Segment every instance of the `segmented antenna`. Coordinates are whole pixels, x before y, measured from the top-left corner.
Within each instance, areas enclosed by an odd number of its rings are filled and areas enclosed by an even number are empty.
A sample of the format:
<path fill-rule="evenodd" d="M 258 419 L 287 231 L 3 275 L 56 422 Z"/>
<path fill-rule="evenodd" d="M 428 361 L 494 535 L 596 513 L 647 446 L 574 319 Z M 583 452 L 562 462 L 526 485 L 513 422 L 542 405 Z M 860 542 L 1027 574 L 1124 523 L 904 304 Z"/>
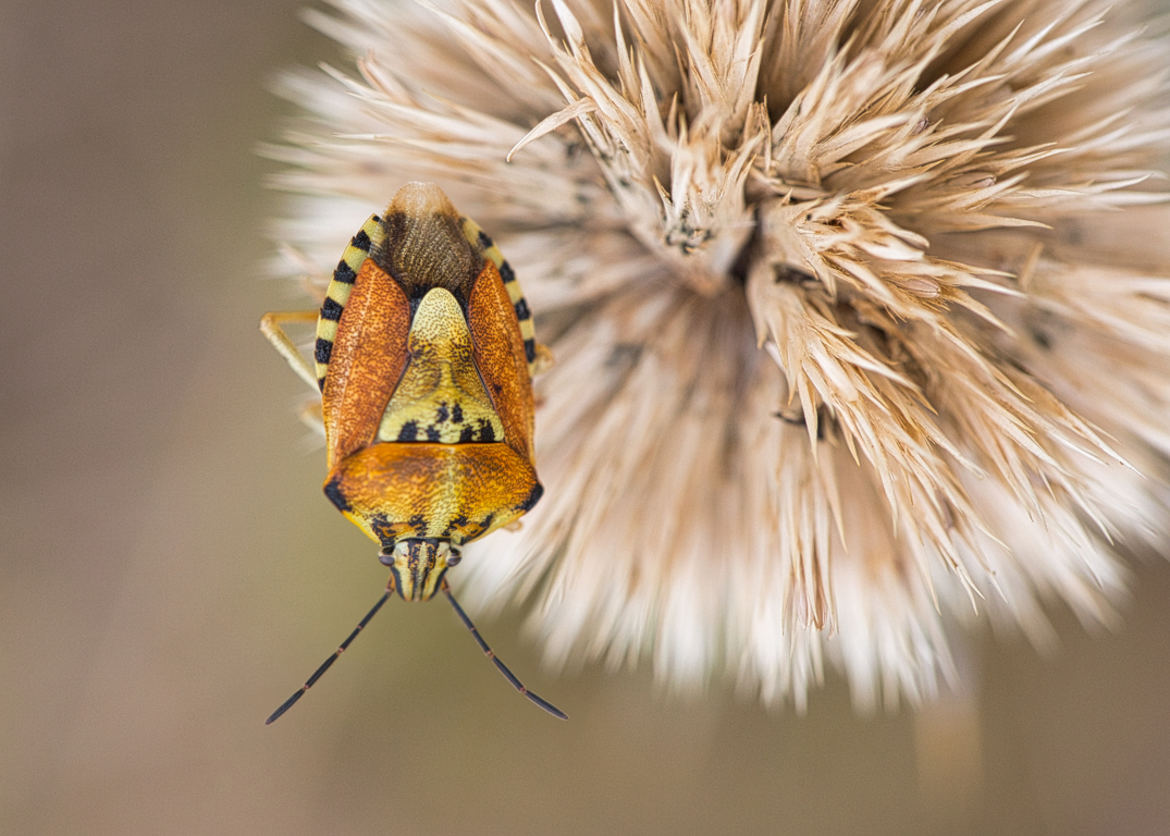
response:
<path fill-rule="evenodd" d="M 503 662 L 497 657 L 483 638 L 471 620 L 454 597 L 445 578 L 442 578 L 440 587 L 463 623 L 471 633 L 476 642 L 484 653 L 518 692 L 551 715 L 560 719 L 567 720 L 567 715 L 558 708 L 532 691 L 528 690 Z M 290 702 L 295 700 L 299 693 Z M 275 716 L 280 716 L 278 711 Z"/>
<path fill-rule="evenodd" d="M 479 647 L 514 688 L 521 694 L 548 713 L 560 719 L 568 719 L 566 714 L 548 701 L 528 689 L 494 653 L 471 620 L 454 597 L 445 578 L 441 582 L 440 587 L 462 622 L 472 635 Z M 394 591 L 393 575 L 387 589 L 332 655 L 327 658 L 308 679 L 301 688 L 296 691 L 267 718 L 266 725 L 273 723 L 295 704 L 323 675 L 349 646 L 385 603 Z"/>
<path fill-rule="evenodd" d="M 271 724 L 280 717 L 300 699 L 309 688 L 313 686 L 347 648 L 385 603 L 394 590 L 393 583 L 393 575 L 387 589 L 349 635 L 339 646 L 336 651 L 321 664 L 300 689 L 295 692 L 266 719 L 266 725 Z"/>

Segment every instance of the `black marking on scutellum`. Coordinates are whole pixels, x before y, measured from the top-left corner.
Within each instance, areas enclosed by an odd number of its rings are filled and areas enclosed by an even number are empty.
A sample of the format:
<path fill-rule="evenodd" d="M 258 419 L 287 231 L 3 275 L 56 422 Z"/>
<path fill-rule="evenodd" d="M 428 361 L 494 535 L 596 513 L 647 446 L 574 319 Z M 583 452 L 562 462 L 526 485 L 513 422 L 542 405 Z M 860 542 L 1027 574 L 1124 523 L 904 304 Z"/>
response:
<path fill-rule="evenodd" d="M 356 274 L 345 260 L 340 260 L 335 270 L 333 276 L 334 280 L 342 283 L 351 284 L 356 281 Z"/>
<path fill-rule="evenodd" d="M 318 338 L 315 344 L 314 357 L 317 362 L 323 365 L 327 365 L 330 361 L 333 342 L 322 338 Z"/>
<path fill-rule="evenodd" d="M 328 499 L 337 507 L 339 511 L 345 512 L 351 510 L 352 507 L 345 497 L 341 492 L 339 479 L 335 477 L 326 483 L 323 487 L 323 491 Z"/>
<path fill-rule="evenodd" d="M 450 412 L 446 402 L 441 402 L 436 411 L 436 423 L 444 423 L 448 420 Z"/>
<path fill-rule="evenodd" d="M 439 442 L 441 437 L 441 433 L 438 427 L 429 424 L 426 428 L 426 434 L 428 442 Z"/>
<path fill-rule="evenodd" d="M 490 422 L 485 418 L 481 418 L 477 421 L 479 433 L 478 440 L 482 442 L 491 442 L 495 441 L 494 431 Z"/>
<path fill-rule="evenodd" d="M 339 321 L 343 310 L 343 306 L 331 297 L 326 297 L 322 305 L 320 315 L 322 319 L 334 321 Z"/>
<path fill-rule="evenodd" d="M 467 443 L 475 441 L 475 429 L 472 425 L 467 425 L 462 428 L 460 435 L 459 443 Z"/>
<path fill-rule="evenodd" d="M 418 423 L 414 420 L 410 420 L 403 423 L 398 436 L 397 441 L 402 442 L 411 442 L 416 440 L 418 432 Z"/>
<path fill-rule="evenodd" d="M 460 403 L 455 403 L 452 408 L 451 415 L 451 421 L 457 424 L 463 422 L 463 412 Z"/>

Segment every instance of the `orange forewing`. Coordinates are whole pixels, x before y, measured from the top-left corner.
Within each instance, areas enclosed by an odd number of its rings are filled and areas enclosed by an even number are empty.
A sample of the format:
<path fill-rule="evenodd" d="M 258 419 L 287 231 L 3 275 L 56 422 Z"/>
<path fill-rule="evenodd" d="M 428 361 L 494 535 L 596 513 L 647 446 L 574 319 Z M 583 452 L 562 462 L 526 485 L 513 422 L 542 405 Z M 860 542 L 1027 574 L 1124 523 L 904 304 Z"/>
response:
<path fill-rule="evenodd" d="M 410 326 L 410 307 L 402 287 L 368 257 L 358 273 L 338 325 L 322 395 L 322 409 L 327 448 L 327 464 L 330 470 L 347 455 L 370 444 L 376 435 L 383 413 L 400 379 L 407 360 L 407 337 Z"/>
<path fill-rule="evenodd" d="M 534 400 L 522 336 L 513 307 L 498 270 L 490 259 L 485 259 L 484 266 L 473 285 L 468 305 L 469 324 L 475 349 L 475 359 L 490 396 L 504 426 L 506 443 L 529 461 L 533 461 Z"/>

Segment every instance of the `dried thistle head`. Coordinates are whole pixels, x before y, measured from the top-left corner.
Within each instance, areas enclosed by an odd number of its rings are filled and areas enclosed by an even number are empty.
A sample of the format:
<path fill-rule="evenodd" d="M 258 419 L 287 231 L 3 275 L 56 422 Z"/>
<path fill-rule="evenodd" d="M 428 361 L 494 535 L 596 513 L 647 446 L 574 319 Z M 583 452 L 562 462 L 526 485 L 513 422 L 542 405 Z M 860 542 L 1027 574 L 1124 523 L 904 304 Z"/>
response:
<path fill-rule="evenodd" d="M 333 0 L 336 11 L 312 22 L 358 54 L 357 71 L 290 76 L 286 90 L 308 113 L 272 153 L 288 164 L 279 185 L 301 195 L 279 227 L 286 273 L 326 276 L 352 226 L 408 179 L 434 179 L 498 241 L 518 271 L 557 364 L 538 381 L 537 455 L 546 497 L 517 534 L 489 538 L 459 571 L 473 598 L 531 597 L 549 657 L 632 662 L 647 657 L 668 682 L 692 683 L 722 669 L 769 702 L 790 698 L 800 705 L 828 662 L 846 673 L 859 703 L 927 695 L 950 666 L 944 626 L 975 611 L 1015 622 L 1043 641 L 1042 600 L 1054 596 L 1088 619 L 1103 619 L 1124 575 L 1114 544 L 1166 545 L 1170 327 L 1170 217 L 1156 172 L 1170 146 L 1164 42 L 1142 36 L 1111 2 L 1054 0 L 549 0 L 463 0 L 443 10 L 372 0 Z"/>

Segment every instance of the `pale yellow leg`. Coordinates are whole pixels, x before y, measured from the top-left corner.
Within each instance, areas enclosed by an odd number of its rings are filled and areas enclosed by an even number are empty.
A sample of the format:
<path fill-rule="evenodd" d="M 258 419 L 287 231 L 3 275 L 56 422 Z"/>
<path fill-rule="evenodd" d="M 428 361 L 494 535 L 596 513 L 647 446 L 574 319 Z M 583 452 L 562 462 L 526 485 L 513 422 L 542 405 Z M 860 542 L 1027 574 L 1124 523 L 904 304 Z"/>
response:
<path fill-rule="evenodd" d="M 317 280 L 312 276 L 308 274 L 304 274 L 301 279 L 302 286 L 306 293 L 316 301 L 319 308 L 326 295 L 326 289 L 322 288 Z"/>
<path fill-rule="evenodd" d="M 298 412 L 298 416 L 303 423 L 317 434 L 323 437 L 324 435 L 322 403 L 319 397 L 304 404 Z"/>
<path fill-rule="evenodd" d="M 315 323 L 318 315 L 316 310 L 307 311 L 271 312 L 264 315 L 260 322 L 260 329 L 273 346 L 289 364 L 291 368 L 317 392 L 319 392 L 319 385 L 313 368 L 287 335 L 282 326 L 290 322 L 305 323 Z"/>
<path fill-rule="evenodd" d="M 537 342 L 534 361 L 532 370 L 534 374 L 540 374 L 546 371 L 554 365 L 555 359 L 551 350 L 546 346 Z"/>

